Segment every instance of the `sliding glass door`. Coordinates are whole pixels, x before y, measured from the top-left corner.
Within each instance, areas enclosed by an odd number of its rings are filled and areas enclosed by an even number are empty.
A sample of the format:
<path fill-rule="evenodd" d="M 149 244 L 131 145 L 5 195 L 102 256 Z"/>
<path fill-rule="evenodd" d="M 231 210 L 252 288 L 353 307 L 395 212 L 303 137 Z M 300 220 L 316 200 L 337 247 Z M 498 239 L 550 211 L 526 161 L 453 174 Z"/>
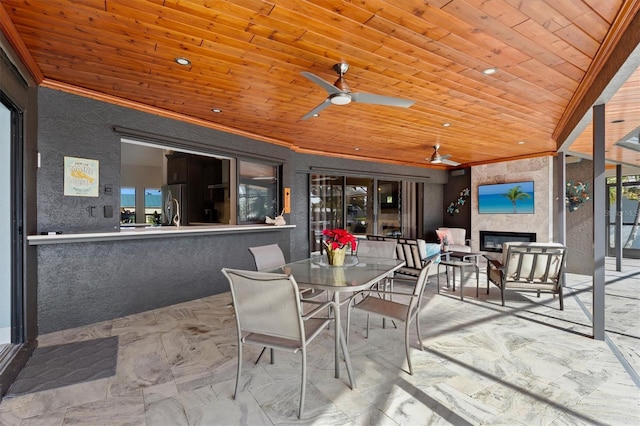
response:
<path fill-rule="evenodd" d="M 401 182 L 397 181 L 378 181 L 378 205 L 377 235 L 397 237 L 402 236 L 401 203 L 402 199 Z"/>
<path fill-rule="evenodd" d="M 634 176 L 624 176 L 622 184 L 622 207 L 621 211 L 622 225 L 622 235 L 623 257 L 630 258 L 640 258 L 640 176 L 632 175 Z M 608 194 L 608 226 L 609 230 L 608 234 L 608 255 L 615 256 L 615 221 L 617 213 L 616 208 L 616 193 L 615 178 L 609 178 L 607 182 Z"/>
<path fill-rule="evenodd" d="M 361 238 L 369 234 L 397 237 L 402 236 L 416 239 L 416 230 L 423 210 L 417 208 L 417 183 L 377 179 L 372 177 L 360 177 L 313 174 L 310 177 L 310 252 L 321 252 L 322 233 L 323 229 L 342 228 Z M 403 192 L 410 196 L 403 197 Z"/>
<path fill-rule="evenodd" d="M 0 362 L 2 358 L 2 352 L 12 344 L 23 343 L 24 337 L 23 331 L 21 282 L 22 281 L 22 197 L 22 116 L 20 112 L 4 95 L 0 94 L 0 169 L 0 236 L 0 303 Z"/>

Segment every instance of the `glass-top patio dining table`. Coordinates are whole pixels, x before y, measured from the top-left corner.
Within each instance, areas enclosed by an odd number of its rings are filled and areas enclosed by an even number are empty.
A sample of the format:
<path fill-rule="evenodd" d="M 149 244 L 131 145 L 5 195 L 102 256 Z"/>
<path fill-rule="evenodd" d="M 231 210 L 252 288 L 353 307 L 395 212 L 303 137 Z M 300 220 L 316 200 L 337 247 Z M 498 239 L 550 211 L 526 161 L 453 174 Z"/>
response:
<path fill-rule="evenodd" d="M 356 256 L 346 256 L 344 266 L 332 266 L 327 264 L 326 257 L 318 255 L 302 260 L 289 263 L 277 268 L 270 269 L 264 272 L 271 272 L 291 274 L 301 288 L 309 288 L 328 291 L 339 308 L 341 293 L 347 292 L 351 293 L 366 289 L 386 277 L 391 273 L 404 266 L 405 262 L 397 259 Z M 340 378 L 339 365 L 339 357 L 340 335 L 343 331 L 341 325 L 339 309 L 336 309 L 335 316 L 336 325 L 335 340 L 335 377 Z M 355 381 L 348 368 L 349 378 L 353 388 L 356 388 Z M 345 353 L 345 360 L 350 366 L 349 355 Z"/>

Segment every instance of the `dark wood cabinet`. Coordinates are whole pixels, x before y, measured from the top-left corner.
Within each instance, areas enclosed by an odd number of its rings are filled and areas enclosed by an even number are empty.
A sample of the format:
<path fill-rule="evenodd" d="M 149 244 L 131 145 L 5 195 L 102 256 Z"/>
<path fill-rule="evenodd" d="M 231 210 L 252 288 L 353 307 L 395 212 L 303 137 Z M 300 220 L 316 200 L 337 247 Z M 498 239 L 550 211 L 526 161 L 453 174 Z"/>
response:
<path fill-rule="evenodd" d="M 225 190 L 227 187 L 223 178 L 223 171 L 222 160 L 215 159 L 203 167 L 204 187 L 204 195 L 205 201 L 212 202 L 220 202 L 224 201 L 225 194 Z"/>
<path fill-rule="evenodd" d="M 167 184 L 181 184 L 188 183 L 189 173 L 189 157 L 186 155 L 180 155 L 172 154 L 167 156 Z"/>
<path fill-rule="evenodd" d="M 225 197 L 228 191 L 229 173 L 229 160 L 223 160 L 215 158 L 188 154 L 176 153 L 167 155 L 167 184 L 187 184 L 187 217 L 184 223 L 217 222 L 219 215 L 219 210 L 224 210 Z"/>

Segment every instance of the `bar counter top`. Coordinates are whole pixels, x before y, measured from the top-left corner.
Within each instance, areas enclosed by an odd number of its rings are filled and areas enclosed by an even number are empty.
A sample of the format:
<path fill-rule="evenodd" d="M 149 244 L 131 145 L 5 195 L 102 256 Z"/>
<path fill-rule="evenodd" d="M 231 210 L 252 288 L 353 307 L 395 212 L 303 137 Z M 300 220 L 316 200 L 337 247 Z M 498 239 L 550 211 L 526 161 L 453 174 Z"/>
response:
<path fill-rule="evenodd" d="M 218 224 L 216 225 L 192 225 L 176 227 L 170 226 L 121 227 L 119 231 L 109 232 L 83 233 L 68 233 L 41 235 L 29 235 L 27 238 L 29 245 L 36 245 L 70 243 L 143 239 L 175 237 L 196 236 L 253 232 L 276 231 L 295 228 L 295 225 L 285 225 L 279 226 L 263 224 L 247 225 L 226 225 Z"/>

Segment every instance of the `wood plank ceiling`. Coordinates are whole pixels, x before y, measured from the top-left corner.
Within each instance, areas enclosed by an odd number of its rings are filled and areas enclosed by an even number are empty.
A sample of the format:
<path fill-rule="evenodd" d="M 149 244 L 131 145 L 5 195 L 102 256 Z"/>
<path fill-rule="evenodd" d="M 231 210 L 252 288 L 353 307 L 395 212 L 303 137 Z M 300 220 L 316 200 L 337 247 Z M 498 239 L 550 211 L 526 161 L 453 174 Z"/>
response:
<path fill-rule="evenodd" d="M 564 141 L 558 139 L 590 86 L 623 32 L 637 29 L 639 0 L 361 0 L 355 1 L 315 0 L 0 0 L 0 20 L 4 33 L 40 85 L 134 107 L 291 147 L 295 151 L 437 168 L 428 162 L 435 144 L 464 166 L 554 153 Z M 416 102 L 408 108 L 356 103 L 328 106 L 317 116 L 304 121 L 300 118 L 325 100 L 328 92 L 300 74 L 306 70 L 332 83 L 337 77 L 331 67 L 343 61 L 351 66 L 345 77 L 353 92 L 364 92 L 409 99 Z M 637 78 L 626 99 L 629 109 L 640 104 Z M 625 134 L 640 123 L 637 110 L 618 133 Z M 640 156 L 625 149 L 624 162 L 640 166 Z M 189 58 L 189 66 L 177 65 L 175 57 Z M 495 66 L 498 72 L 487 76 L 481 71 Z M 623 161 L 622 154 L 615 154 L 615 161 Z"/>

